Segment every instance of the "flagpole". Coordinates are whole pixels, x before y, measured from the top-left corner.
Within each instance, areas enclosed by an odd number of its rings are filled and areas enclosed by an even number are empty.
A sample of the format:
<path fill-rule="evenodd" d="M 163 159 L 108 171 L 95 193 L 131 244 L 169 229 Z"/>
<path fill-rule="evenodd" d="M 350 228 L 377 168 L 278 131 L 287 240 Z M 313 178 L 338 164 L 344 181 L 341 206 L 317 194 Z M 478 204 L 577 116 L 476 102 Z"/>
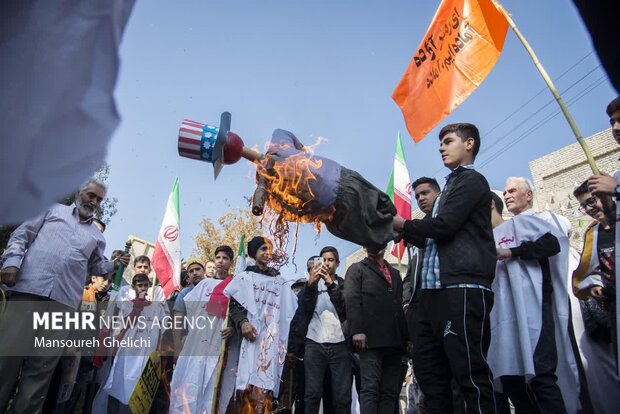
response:
<path fill-rule="evenodd" d="M 573 118 L 563 100 L 561 96 L 558 92 L 550 77 L 538 59 L 531 46 L 519 30 L 508 12 L 502 8 L 503 13 L 514 33 L 524 46 L 547 85 L 561 109 L 562 112 L 569 124 L 577 140 L 585 154 L 589 165 L 594 174 L 601 174 L 596 164 L 588 145 L 583 138 Z"/>

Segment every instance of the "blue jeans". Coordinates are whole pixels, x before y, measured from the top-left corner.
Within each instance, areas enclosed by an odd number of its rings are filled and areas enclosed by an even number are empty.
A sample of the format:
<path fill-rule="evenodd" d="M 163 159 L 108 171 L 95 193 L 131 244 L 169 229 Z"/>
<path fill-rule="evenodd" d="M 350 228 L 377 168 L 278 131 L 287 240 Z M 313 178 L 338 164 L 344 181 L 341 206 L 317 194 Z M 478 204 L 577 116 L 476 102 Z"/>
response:
<path fill-rule="evenodd" d="M 352 394 L 352 370 L 349 350 L 344 342 L 333 344 L 319 344 L 307 338 L 305 349 L 304 359 L 305 379 L 306 386 L 305 391 L 305 414 L 315 414 L 319 413 L 320 402 L 323 396 L 323 386 L 326 370 L 330 372 L 332 391 L 332 406 L 335 412 L 345 414 L 351 412 Z"/>

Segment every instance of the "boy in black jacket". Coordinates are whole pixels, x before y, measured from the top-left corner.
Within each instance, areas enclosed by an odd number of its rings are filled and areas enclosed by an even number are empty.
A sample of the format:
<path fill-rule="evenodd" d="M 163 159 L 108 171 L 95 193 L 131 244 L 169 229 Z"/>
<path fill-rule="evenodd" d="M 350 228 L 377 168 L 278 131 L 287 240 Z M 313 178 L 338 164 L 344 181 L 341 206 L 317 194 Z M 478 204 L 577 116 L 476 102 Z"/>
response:
<path fill-rule="evenodd" d="M 453 412 L 450 379 L 455 378 L 464 396 L 468 413 L 495 413 L 495 404 L 491 375 L 486 359 L 490 340 L 489 313 L 493 305 L 491 286 L 495 273 L 496 253 L 491 223 L 491 213 L 488 207 L 491 203 L 490 188 L 485 178 L 472 167 L 480 146 L 479 132 L 473 124 L 460 123 L 447 125 L 439 132 L 440 152 L 444 165 L 452 171 L 441 194 L 435 202 L 431 216 L 423 219 L 406 221 L 399 216 L 394 219 L 395 231 L 404 231 L 405 240 L 425 250 L 421 279 L 421 289 L 417 291 L 411 305 L 413 317 L 411 337 L 413 344 L 413 366 L 416 377 L 425 396 L 425 403 L 429 412 Z"/>

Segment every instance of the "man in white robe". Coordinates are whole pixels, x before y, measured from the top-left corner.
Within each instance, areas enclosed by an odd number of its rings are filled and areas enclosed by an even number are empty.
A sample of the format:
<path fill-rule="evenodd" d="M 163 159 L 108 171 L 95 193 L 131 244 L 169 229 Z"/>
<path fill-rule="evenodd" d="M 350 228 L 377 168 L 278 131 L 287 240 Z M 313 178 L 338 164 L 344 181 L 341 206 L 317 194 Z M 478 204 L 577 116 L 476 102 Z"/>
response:
<path fill-rule="evenodd" d="M 576 413 L 580 407 L 578 370 L 569 332 L 570 316 L 568 293 L 568 261 L 569 245 L 566 225 L 553 213 L 545 212 L 543 218 L 532 211 L 533 187 L 529 181 L 522 177 L 512 177 L 507 180 L 504 196 L 507 208 L 516 217 L 494 230 L 498 251 L 498 259 L 503 260 L 498 266 L 498 275 L 505 275 L 496 278 L 497 287 L 495 312 L 497 324 L 507 318 L 497 314 L 514 309 L 514 316 L 527 310 L 518 320 L 522 325 L 525 314 L 527 323 L 514 332 L 521 342 L 519 349 L 531 351 L 532 359 L 527 353 L 523 358 L 523 365 L 519 368 L 522 372 L 517 374 L 525 377 L 528 391 L 536 397 L 532 402 L 545 412 L 561 412 Z M 503 309 L 498 306 L 507 291 L 512 297 L 513 305 Z M 555 238 L 555 256 L 549 242 L 550 238 Z M 499 361 L 510 364 L 505 355 L 498 355 Z M 494 376 L 509 375 L 493 368 Z M 561 398 L 557 398 L 557 386 L 561 392 Z M 531 332 L 522 331 L 528 325 Z M 505 335 L 509 334 L 511 329 L 505 329 Z M 509 297 L 504 297 L 504 301 L 510 301 Z M 521 282 L 524 286 L 514 286 Z M 524 394 L 522 401 L 528 400 Z M 498 339 L 503 336 L 496 334 Z"/>
<path fill-rule="evenodd" d="M 218 406 L 216 412 L 224 413 L 234 392 L 235 369 L 240 341 L 240 335 L 234 335 L 232 327 L 225 327 L 228 304 L 228 300 L 223 294 L 224 288 L 232 281 L 233 275 L 228 274 L 234 255 L 230 246 L 219 246 L 215 251 L 215 261 L 216 275 L 211 278 L 203 278 L 188 294 L 176 299 L 184 302 L 185 316 L 188 325 L 188 333 L 179 356 L 171 382 L 170 413 L 211 413 L 213 409 L 213 402 L 216 383 L 219 381 Z M 221 359 L 222 339 L 227 339 L 228 354 L 222 369 L 222 376 L 218 380 L 218 363 Z"/>
<path fill-rule="evenodd" d="M 166 302 L 152 302 L 145 299 L 146 293 L 149 287 L 149 280 L 147 275 L 139 273 L 132 279 L 132 285 L 137 299 L 119 302 L 119 315 L 124 321 L 124 325 L 119 331 L 115 331 L 104 345 L 110 344 L 110 338 L 114 338 L 116 346 L 111 349 L 111 362 L 109 372 L 95 400 L 92 412 L 127 412 L 129 400 L 131 396 L 151 353 L 157 349 L 165 328 L 165 319 L 168 314 Z"/>

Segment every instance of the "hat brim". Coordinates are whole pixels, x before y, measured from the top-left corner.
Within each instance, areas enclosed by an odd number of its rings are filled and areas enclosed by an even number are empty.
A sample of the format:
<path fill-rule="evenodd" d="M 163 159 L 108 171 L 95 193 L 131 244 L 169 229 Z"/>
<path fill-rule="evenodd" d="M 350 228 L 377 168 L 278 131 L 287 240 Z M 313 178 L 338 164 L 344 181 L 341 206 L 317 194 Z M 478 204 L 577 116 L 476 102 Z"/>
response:
<path fill-rule="evenodd" d="M 216 180 L 220 172 L 223 167 L 223 156 L 224 144 L 226 143 L 227 135 L 230 130 L 231 126 L 231 114 L 228 112 L 223 112 L 221 115 L 220 124 L 218 133 L 214 147 L 213 154 L 214 177 Z"/>

